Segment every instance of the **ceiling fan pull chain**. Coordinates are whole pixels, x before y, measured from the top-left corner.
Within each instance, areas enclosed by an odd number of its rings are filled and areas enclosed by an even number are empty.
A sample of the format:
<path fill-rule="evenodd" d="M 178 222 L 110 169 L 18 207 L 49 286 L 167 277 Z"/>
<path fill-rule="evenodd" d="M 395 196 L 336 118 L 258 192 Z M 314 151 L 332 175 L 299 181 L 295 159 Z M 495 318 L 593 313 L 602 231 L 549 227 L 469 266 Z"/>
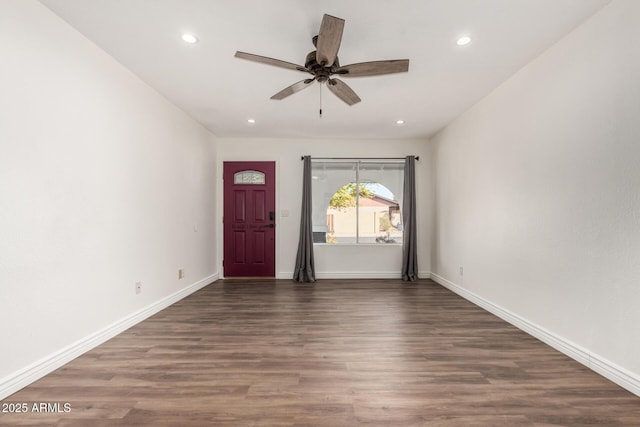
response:
<path fill-rule="evenodd" d="M 319 118 L 322 118 L 322 84 L 319 84 Z"/>

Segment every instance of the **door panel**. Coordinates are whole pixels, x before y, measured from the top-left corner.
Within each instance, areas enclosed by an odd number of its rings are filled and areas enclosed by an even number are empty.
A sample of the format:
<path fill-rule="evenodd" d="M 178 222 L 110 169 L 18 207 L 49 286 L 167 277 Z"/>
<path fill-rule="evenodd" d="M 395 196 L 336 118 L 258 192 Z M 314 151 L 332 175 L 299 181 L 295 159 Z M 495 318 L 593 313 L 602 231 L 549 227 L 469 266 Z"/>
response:
<path fill-rule="evenodd" d="M 258 264 L 264 264 L 266 259 L 265 255 L 266 239 L 265 233 L 262 231 L 257 231 L 253 233 L 254 239 L 254 249 L 255 247 L 254 256 L 254 262 Z"/>
<path fill-rule="evenodd" d="M 275 277 L 275 162 L 224 162 L 224 250 L 223 273 L 225 277 Z"/>
<path fill-rule="evenodd" d="M 234 241 L 235 247 L 233 252 L 235 256 L 230 260 L 234 264 L 246 264 L 246 252 L 245 247 L 246 235 L 244 231 L 235 231 L 234 234 Z"/>
<path fill-rule="evenodd" d="M 264 191 L 253 191 L 254 200 L 253 213 L 254 213 L 253 217 L 254 221 L 259 222 L 264 222 L 266 219 L 266 212 L 267 214 L 266 206 L 266 202 L 265 200 L 266 196 Z"/>
<path fill-rule="evenodd" d="M 243 223 L 245 219 L 246 205 L 246 195 L 244 191 L 238 190 L 233 191 L 235 205 L 234 214 L 234 219 L 236 223 Z"/>

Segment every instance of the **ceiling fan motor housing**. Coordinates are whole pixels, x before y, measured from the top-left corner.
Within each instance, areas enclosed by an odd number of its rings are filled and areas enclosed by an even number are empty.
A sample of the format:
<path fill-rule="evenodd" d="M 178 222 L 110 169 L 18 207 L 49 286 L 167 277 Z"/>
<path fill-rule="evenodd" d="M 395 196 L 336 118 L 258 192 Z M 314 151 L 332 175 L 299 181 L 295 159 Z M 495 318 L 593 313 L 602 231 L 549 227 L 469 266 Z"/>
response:
<path fill-rule="evenodd" d="M 327 67 L 317 63 L 316 56 L 316 51 L 312 51 L 307 54 L 305 64 L 305 68 L 311 72 L 315 77 L 318 82 L 323 82 L 327 81 L 334 72 L 335 68 L 339 67 L 339 60 L 337 56 L 336 57 L 334 63 L 331 67 Z"/>

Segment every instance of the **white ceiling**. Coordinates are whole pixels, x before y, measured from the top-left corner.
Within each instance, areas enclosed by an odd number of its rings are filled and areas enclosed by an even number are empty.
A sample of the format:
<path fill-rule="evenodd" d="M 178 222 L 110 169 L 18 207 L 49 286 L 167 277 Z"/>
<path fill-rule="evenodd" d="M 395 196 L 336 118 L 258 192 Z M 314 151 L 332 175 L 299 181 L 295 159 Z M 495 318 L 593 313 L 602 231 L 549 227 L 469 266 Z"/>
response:
<path fill-rule="evenodd" d="M 327 0 L 320 1 L 282 0 L 40 0 L 44 4 L 174 103 L 220 137 L 427 138 L 469 108 L 502 82 L 606 4 L 609 0 Z M 318 114 L 321 85 L 317 84 L 281 101 L 269 100 L 270 96 L 307 76 L 302 73 L 234 58 L 236 49 L 303 65 L 307 53 L 314 50 L 311 39 L 317 33 L 324 12 L 346 20 L 339 56 L 341 65 L 365 61 L 409 58 L 409 73 L 373 77 L 344 79 L 363 100 L 350 108 L 322 86 L 323 119 Z M 199 37 L 199 43 L 190 46 L 180 39 L 182 32 L 191 32 Z M 463 48 L 454 43 L 461 34 L 469 34 L 473 41 Z M 396 126 L 396 119 L 406 120 L 405 126 Z M 255 118 L 256 124 L 248 125 L 247 118 Z"/>

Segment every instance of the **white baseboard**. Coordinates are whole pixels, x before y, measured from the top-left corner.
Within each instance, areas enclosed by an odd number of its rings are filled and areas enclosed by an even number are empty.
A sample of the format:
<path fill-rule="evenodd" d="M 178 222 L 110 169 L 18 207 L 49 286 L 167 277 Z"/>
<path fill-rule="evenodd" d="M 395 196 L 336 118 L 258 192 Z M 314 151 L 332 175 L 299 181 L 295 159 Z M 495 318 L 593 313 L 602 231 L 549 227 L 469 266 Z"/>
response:
<path fill-rule="evenodd" d="M 164 309 L 209 284 L 218 280 L 218 273 L 201 279 L 201 280 L 137 311 L 90 335 L 12 374 L 0 379 L 0 400 L 4 399 L 14 393 L 48 374 L 90 350 L 119 334 L 129 328 Z"/>
<path fill-rule="evenodd" d="M 427 272 L 419 271 L 418 274 L 419 279 L 432 279 L 432 277 L 431 272 Z"/>
<path fill-rule="evenodd" d="M 637 375 L 595 354 L 590 354 L 590 362 L 588 367 L 599 374 L 640 397 L 640 376 Z"/>
<path fill-rule="evenodd" d="M 401 274 L 397 271 L 376 272 L 364 271 L 351 271 L 347 272 L 341 271 L 336 272 L 316 272 L 316 278 L 319 279 L 401 279 Z"/>
<path fill-rule="evenodd" d="M 401 275 L 398 271 L 376 272 L 363 271 L 335 272 L 320 272 L 316 271 L 316 279 L 401 279 Z M 293 272 L 279 272 L 276 277 L 279 279 L 293 279 Z"/>
<path fill-rule="evenodd" d="M 400 272 L 396 271 L 376 272 L 351 271 L 349 272 L 316 272 L 316 278 L 319 279 L 402 279 Z M 276 276 L 277 279 L 293 279 L 293 272 L 279 272 Z M 430 272 L 419 272 L 419 279 L 427 279 L 431 278 Z"/>
<path fill-rule="evenodd" d="M 510 311 L 505 309 L 466 289 L 434 273 L 430 273 L 431 278 L 436 282 L 473 303 L 481 307 L 559 351 L 579 362 L 601 375 L 636 395 L 640 396 L 640 376 L 629 371 L 574 343 Z"/>

